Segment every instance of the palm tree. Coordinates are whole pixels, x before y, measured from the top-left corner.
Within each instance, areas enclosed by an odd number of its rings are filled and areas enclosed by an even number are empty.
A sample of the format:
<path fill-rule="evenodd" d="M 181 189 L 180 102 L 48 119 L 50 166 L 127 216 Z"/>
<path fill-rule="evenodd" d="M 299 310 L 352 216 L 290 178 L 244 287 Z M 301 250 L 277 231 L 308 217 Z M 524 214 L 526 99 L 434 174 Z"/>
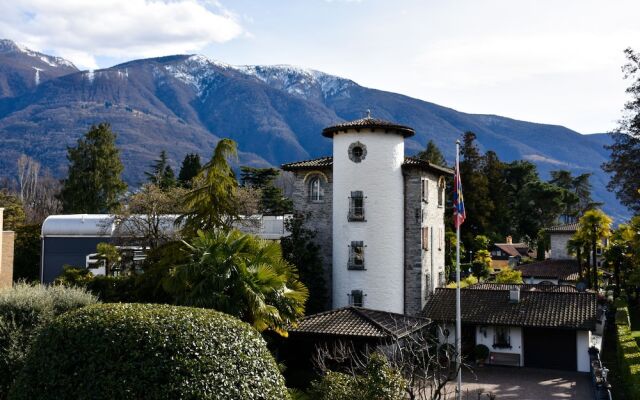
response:
<path fill-rule="evenodd" d="M 583 238 L 579 237 L 578 235 L 574 235 L 567 243 L 567 249 L 569 254 L 575 255 L 578 263 L 578 267 L 580 280 L 584 279 L 583 272 L 582 260 L 583 250 L 585 246 L 585 242 Z M 587 285 L 591 287 L 590 279 L 590 275 L 588 270 L 586 275 L 587 281 Z"/>
<path fill-rule="evenodd" d="M 198 231 L 196 237 L 186 244 L 187 248 L 184 263 L 178 265 L 173 268 L 164 282 L 165 289 L 174 295 L 178 304 L 215 309 L 237 317 L 251 324 L 259 331 L 270 329 L 283 336 L 287 336 L 287 329 L 295 324 L 298 318 L 304 316 L 304 306 L 308 296 L 308 290 L 298 279 L 296 268 L 284 260 L 278 243 L 262 240 L 254 236 L 235 231 L 212 230 L 206 232 Z"/>
<path fill-rule="evenodd" d="M 611 230 L 612 219 L 600 210 L 594 209 L 586 212 L 580 219 L 578 225 L 578 231 L 576 234 L 585 239 L 589 243 L 592 256 L 593 287 L 596 291 L 598 288 L 597 261 L 596 262 L 597 254 L 597 248 L 598 242 L 602 239 L 610 236 Z"/>
<path fill-rule="evenodd" d="M 183 232 L 192 236 L 199 230 L 207 230 L 221 228 L 230 229 L 233 222 L 237 217 L 237 190 L 238 184 L 233 171 L 229 164 L 228 159 L 237 156 L 236 143 L 230 139 L 221 139 L 216 146 L 211 160 L 207 163 L 193 180 L 193 189 L 185 197 L 184 208 L 188 211 L 178 219 L 178 223 L 184 222 Z"/>
<path fill-rule="evenodd" d="M 613 265 L 614 269 L 614 277 L 616 285 L 615 291 L 616 297 L 619 293 L 621 285 L 620 281 L 622 270 L 626 272 L 628 264 L 632 256 L 631 252 L 632 248 L 631 244 L 634 237 L 634 233 L 630 226 L 625 224 L 620 224 L 618 228 L 613 232 L 610 240 L 608 249 L 605 253 L 605 257 L 608 263 Z"/>

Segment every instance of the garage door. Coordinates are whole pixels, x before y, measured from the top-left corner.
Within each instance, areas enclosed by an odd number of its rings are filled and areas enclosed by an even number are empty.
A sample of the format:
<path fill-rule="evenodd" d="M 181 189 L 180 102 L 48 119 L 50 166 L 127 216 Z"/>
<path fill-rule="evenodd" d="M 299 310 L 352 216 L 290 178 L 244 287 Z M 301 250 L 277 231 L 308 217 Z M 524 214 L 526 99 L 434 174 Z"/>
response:
<path fill-rule="evenodd" d="M 570 370 L 574 371 L 577 369 L 576 350 L 576 332 L 571 330 L 565 330 L 538 328 L 525 328 L 523 335 L 524 365 L 527 367 Z"/>

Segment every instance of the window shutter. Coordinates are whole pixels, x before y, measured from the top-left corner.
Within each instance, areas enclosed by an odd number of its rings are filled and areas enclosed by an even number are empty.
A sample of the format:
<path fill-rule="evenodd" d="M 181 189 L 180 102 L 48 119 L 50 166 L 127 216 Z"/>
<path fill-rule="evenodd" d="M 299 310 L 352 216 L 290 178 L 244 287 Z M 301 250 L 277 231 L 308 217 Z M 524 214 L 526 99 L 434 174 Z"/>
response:
<path fill-rule="evenodd" d="M 429 228 L 427 227 L 422 227 L 422 248 L 425 250 L 429 250 L 429 245 L 428 241 L 429 235 L 428 237 Z"/>

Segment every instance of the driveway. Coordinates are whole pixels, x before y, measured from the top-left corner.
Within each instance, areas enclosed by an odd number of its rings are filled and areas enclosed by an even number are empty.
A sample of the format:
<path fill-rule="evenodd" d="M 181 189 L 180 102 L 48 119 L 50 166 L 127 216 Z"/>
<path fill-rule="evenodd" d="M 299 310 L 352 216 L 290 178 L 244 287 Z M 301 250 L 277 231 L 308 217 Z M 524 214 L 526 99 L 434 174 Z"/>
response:
<path fill-rule="evenodd" d="M 496 400 L 512 399 L 523 400 L 570 399 L 590 400 L 594 398 L 591 385 L 591 379 L 589 374 L 566 371 L 524 368 L 487 366 L 480 368 L 476 368 L 475 372 L 463 371 L 463 400 L 487 400 L 491 398 L 486 395 L 478 396 L 478 392 L 494 394 Z M 454 399 L 455 395 L 450 395 L 446 398 Z M 454 389 L 455 381 L 448 391 Z"/>

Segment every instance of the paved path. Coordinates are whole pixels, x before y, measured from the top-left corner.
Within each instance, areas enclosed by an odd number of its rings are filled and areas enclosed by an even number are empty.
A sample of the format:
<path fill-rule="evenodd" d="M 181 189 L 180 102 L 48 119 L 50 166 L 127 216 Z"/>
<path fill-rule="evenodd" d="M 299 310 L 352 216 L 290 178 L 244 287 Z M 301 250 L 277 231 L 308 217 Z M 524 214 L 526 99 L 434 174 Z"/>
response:
<path fill-rule="evenodd" d="M 484 395 L 478 398 L 478 391 L 489 392 L 497 396 L 495 400 L 532 400 L 565 399 L 592 400 L 593 396 L 591 388 L 591 379 L 589 374 L 565 371 L 538 369 L 489 366 L 475 369 L 475 378 L 472 373 L 467 371 L 463 375 L 463 400 L 488 400 L 489 396 Z M 454 395 L 447 398 L 455 399 Z"/>

